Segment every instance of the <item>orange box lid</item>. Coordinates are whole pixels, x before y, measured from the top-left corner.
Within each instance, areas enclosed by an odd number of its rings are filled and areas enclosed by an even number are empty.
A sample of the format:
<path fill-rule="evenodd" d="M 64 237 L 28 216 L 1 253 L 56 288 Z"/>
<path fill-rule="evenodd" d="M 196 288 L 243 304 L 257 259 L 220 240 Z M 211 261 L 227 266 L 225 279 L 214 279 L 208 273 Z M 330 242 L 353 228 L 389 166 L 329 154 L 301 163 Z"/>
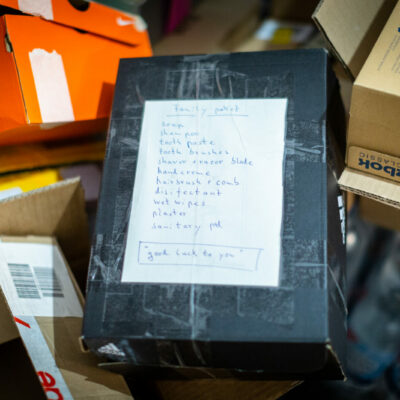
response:
<path fill-rule="evenodd" d="M 122 42 L 136 45 L 148 41 L 148 36 L 145 23 L 140 16 L 121 12 L 97 3 L 69 0 L 0 0 L 0 5 L 19 10 L 25 13 L 41 17 L 47 20 L 110 38 Z"/>
<path fill-rule="evenodd" d="M 139 57 L 151 56 L 151 47 L 148 41 L 139 46 L 133 46 L 105 39 L 98 36 L 80 32 L 49 22 L 37 17 L 18 15 L 5 15 L 3 19 L 9 39 L 11 43 L 25 107 L 28 123 L 57 123 L 71 121 L 81 121 L 108 117 L 111 108 L 112 96 L 120 58 Z"/>

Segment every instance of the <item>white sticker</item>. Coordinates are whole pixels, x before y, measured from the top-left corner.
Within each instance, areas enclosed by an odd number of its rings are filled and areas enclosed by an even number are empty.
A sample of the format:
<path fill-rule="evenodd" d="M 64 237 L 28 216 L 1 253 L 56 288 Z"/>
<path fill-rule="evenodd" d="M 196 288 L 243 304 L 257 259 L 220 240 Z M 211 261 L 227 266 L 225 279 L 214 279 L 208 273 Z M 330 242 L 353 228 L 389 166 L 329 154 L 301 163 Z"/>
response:
<path fill-rule="evenodd" d="M 74 400 L 59 369 L 56 364 L 55 360 L 49 349 L 38 324 L 34 317 L 22 316 L 15 316 L 16 323 L 21 337 L 23 341 L 33 365 L 45 392 L 49 400 L 57 399 L 58 400 Z"/>
<path fill-rule="evenodd" d="M 122 277 L 122 282 L 190 283 L 201 284 L 277 286 L 279 282 L 283 196 L 283 169 L 285 126 L 287 99 L 242 99 L 228 100 L 146 101 L 142 126 L 140 146 Z"/>
<path fill-rule="evenodd" d="M 79 317 L 83 316 L 82 308 L 58 247 L 52 244 L 0 242 L 0 284 L 13 315 L 30 316 L 50 316 L 65 317 L 70 316 Z"/>
<path fill-rule="evenodd" d="M 12 188 L 11 188 L 3 190 L 0 191 L 0 200 L 1 200 L 15 196 L 19 194 L 23 193 L 22 189 L 18 187 L 14 187 Z"/>
<path fill-rule="evenodd" d="M 52 0 L 18 0 L 18 8 L 23 12 L 34 15 L 39 16 L 49 20 L 53 20 L 53 15 Z"/>
<path fill-rule="evenodd" d="M 43 123 L 49 123 L 73 121 L 75 119 L 63 62 L 61 55 L 54 51 L 50 53 L 42 49 L 37 48 L 29 52 L 29 56 L 35 84 L 40 110 Z"/>

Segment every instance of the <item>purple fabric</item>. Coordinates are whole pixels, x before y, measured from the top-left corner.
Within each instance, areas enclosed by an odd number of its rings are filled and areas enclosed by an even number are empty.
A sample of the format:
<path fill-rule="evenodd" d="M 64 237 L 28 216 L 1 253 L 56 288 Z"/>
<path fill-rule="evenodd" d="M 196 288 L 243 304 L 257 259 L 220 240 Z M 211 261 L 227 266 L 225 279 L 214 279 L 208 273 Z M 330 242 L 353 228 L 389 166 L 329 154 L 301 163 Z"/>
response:
<path fill-rule="evenodd" d="M 189 13 L 191 8 L 191 0 L 170 0 L 169 14 L 165 26 L 165 33 L 169 33 L 175 30 L 179 24 L 180 24 Z"/>

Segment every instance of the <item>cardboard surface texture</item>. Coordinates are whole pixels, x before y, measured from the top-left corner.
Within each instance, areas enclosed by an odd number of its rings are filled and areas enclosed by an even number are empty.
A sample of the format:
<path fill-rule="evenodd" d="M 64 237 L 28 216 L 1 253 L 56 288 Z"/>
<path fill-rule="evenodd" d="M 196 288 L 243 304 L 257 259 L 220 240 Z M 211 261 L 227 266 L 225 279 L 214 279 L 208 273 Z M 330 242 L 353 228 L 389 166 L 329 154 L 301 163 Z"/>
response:
<path fill-rule="evenodd" d="M 87 33 L 33 16 L 19 15 L 5 15 L 0 18 L 0 34 L 3 39 L 0 44 L 0 89 L 8 95 L 0 98 L 0 145 L 64 138 L 105 131 L 111 106 L 113 90 L 120 58 L 152 55 L 147 36 L 135 44 L 114 40 L 101 36 Z M 129 29 L 134 33 L 135 28 L 130 25 Z"/>
<path fill-rule="evenodd" d="M 224 400 L 228 399 L 233 400 L 275 400 L 296 386 L 301 382 L 295 381 L 264 381 L 266 382 L 252 381 L 218 380 L 203 379 L 201 380 L 179 381 L 158 381 L 157 386 L 161 393 L 163 400 Z"/>
<path fill-rule="evenodd" d="M 55 240 L 49 237 L 14 237 L 0 236 L 0 259 L 2 290 L 0 309 L 4 309 L 6 301 L 9 309 L 8 317 L 5 312 L 1 313 L 5 322 L 13 321 L 18 332 L 17 342 L 23 346 L 20 356 L 30 360 L 44 391 L 43 396 L 30 398 L 49 398 L 87 400 L 94 398 L 99 399 L 132 399 L 130 392 L 121 376 L 97 368 L 97 359 L 91 354 L 82 352 L 78 341 L 81 331 L 83 297 Z M 14 310 L 22 310 L 22 306 L 18 307 L 27 296 L 29 301 L 41 304 L 46 300 L 54 303 L 53 316 L 44 316 L 39 304 L 31 316 L 27 313 L 16 315 Z M 61 315 L 57 309 L 57 305 L 70 303 L 76 301 L 75 311 Z M 12 398 L 19 398 L 19 388 L 15 386 L 12 393 L 3 392 L 3 375 L 0 380 L 2 385 L 2 394 Z M 24 380 L 24 386 L 29 384 L 19 370 L 14 369 L 14 373 Z M 9 264 L 17 260 L 23 260 L 23 264 Z M 2 330 L 1 340 L 10 339 L 4 335 Z M 24 275 L 16 271 L 24 267 Z M 68 286 L 73 291 L 67 291 Z M 50 259 L 45 257 L 49 253 Z"/>
<path fill-rule="evenodd" d="M 386 179 L 377 178 L 371 175 L 366 174 L 350 168 L 345 168 L 339 180 L 339 184 L 341 188 L 359 195 L 368 197 L 369 198 L 395 207 L 400 209 L 400 185 Z"/>
<path fill-rule="evenodd" d="M 400 74 L 400 34 L 398 21 L 400 14 L 400 4 L 393 0 L 341 1 L 322 0 L 314 15 L 314 19 L 332 46 L 335 53 L 356 79 L 353 86 L 347 139 L 346 170 L 340 181 L 342 188 L 396 207 L 400 206 L 400 119 L 398 111 L 400 106 L 399 78 Z"/>
<path fill-rule="evenodd" d="M 277 379 L 296 380 L 308 377 L 342 378 L 341 362 L 345 343 L 346 308 L 343 295 L 344 249 L 345 227 L 343 201 L 336 178 L 340 173 L 340 150 L 344 153 L 345 120 L 337 83 L 326 52 L 322 50 L 285 51 L 163 57 L 123 60 L 120 66 L 110 128 L 90 265 L 83 335 L 88 346 L 98 354 L 106 355 L 126 374 L 147 374 L 164 378 L 200 378 Z"/>
<path fill-rule="evenodd" d="M 396 3 L 396 0 L 322 0 L 314 13 L 313 18 L 317 25 L 321 30 L 328 41 L 330 43 L 335 54 L 352 75 L 353 79 L 357 76 L 376 41 L 389 16 L 391 11 Z"/>
<path fill-rule="evenodd" d="M 82 291 L 84 290 L 86 277 L 85 266 L 88 259 L 89 245 L 87 219 L 84 208 L 84 196 L 78 178 L 60 182 L 25 194 L 21 194 L 9 199 L 0 200 L 0 234 L 7 235 L 34 235 L 53 236 L 57 237 L 59 243 L 79 284 Z"/>
<path fill-rule="evenodd" d="M 400 210 L 390 206 L 365 197 L 360 197 L 359 204 L 360 215 L 367 220 L 375 224 L 385 228 L 400 231 Z"/>

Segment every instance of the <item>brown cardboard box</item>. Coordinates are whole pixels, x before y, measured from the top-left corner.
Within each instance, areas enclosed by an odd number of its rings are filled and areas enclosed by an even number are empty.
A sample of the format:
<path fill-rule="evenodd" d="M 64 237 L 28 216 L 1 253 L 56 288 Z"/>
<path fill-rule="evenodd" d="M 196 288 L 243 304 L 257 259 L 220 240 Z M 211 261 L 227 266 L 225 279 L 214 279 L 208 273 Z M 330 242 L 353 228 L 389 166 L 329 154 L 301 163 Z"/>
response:
<path fill-rule="evenodd" d="M 10 304 L 1 292 L 0 297 L 0 356 L 11 364 L 1 362 L 0 373 L 1 398 L 58 399 L 64 398 L 85 399 L 91 398 L 112 400 L 132 398 L 128 388 L 121 376 L 97 368 L 98 361 L 93 355 L 82 351 L 79 345 L 82 318 L 74 313 L 57 317 L 16 315 L 11 313 Z M 52 245 L 54 239 L 39 237 L 26 237 L 12 238 L 3 235 L 49 235 L 57 237 L 64 252 L 68 257 L 75 272 L 79 278 L 83 287 L 85 281 L 88 255 L 88 236 L 86 216 L 84 211 L 83 192 L 77 179 L 72 179 L 8 199 L 0 201 L 0 230 L 2 245 L 20 241 L 19 245 L 28 243 Z M 60 281 L 64 289 L 68 284 L 75 301 L 75 310 L 81 306 L 83 297 L 65 261 L 64 278 Z M 42 365 L 46 357 L 50 362 L 49 367 L 54 369 L 56 360 L 57 367 L 72 396 L 63 395 L 65 388 L 49 370 L 37 367 L 36 372 L 33 364 Z M 24 296 L 33 295 L 31 283 L 18 281 L 17 286 Z M 40 288 L 42 297 L 50 297 L 45 274 L 43 280 L 36 280 L 36 285 Z M 0 267 L 2 276 L 8 271 L 7 263 L 4 259 L 4 252 L 0 252 Z M 13 251 L 19 257 L 24 251 Z M 15 275 L 18 280 L 21 272 L 16 271 Z M 40 383 L 42 383 L 48 396 L 47 398 Z M 58 260 L 64 260 L 60 255 Z"/>
<path fill-rule="evenodd" d="M 2 15 L 0 21 L 0 90 L 8 96 L 0 96 L 0 145 L 10 145 L 28 142 L 44 141 L 74 137 L 80 137 L 105 131 L 107 126 L 119 61 L 122 58 L 151 56 L 151 49 L 148 39 L 134 44 L 124 43 L 81 31 L 37 17 L 25 15 Z M 131 25 L 126 34 L 132 32 L 135 37 L 134 29 Z"/>
<path fill-rule="evenodd" d="M 360 215 L 365 219 L 386 229 L 396 230 L 400 231 L 400 211 L 397 209 L 388 205 L 381 203 L 365 197 L 360 197 L 359 201 L 359 205 Z"/>
<path fill-rule="evenodd" d="M 346 168 L 339 181 L 342 188 L 384 203 L 400 208 L 400 115 L 398 111 L 400 104 L 400 91 L 399 87 L 400 71 L 400 33 L 399 28 L 400 4 L 393 0 L 322 0 L 313 17 L 331 45 L 336 55 L 355 79 L 352 94 L 347 142 Z"/>
<path fill-rule="evenodd" d="M 51 236 L 56 237 L 79 285 L 82 293 L 86 285 L 86 276 L 90 247 L 87 220 L 84 208 L 84 194 L 77 178 L 57 183 L 28 193 L 0 201 L 0 234 L 12 236 L 30 235 Z"/>

